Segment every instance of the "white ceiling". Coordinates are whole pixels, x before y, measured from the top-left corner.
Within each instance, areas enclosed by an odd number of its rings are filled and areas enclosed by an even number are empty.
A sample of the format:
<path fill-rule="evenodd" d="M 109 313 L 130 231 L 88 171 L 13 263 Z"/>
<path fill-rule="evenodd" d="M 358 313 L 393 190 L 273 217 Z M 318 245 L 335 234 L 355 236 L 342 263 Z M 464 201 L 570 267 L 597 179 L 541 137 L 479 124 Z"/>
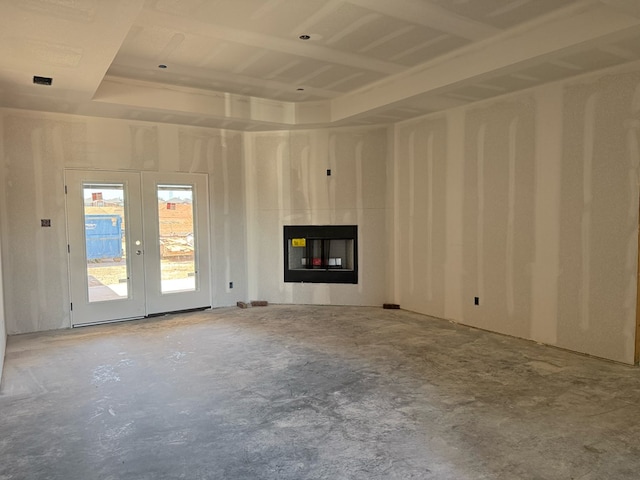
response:
<path fill-rule="evenodd" d="M 0 0 L 0 106 L 248 130 L 303 128 L 314 126 L 389 123 L 607 67 L 640 60 L 640 0 Z M 33 85 L 33 75 L 53 77 L 53 86 Z M 302 34 L 311 35 L 309 40 L 298 39 Z"/>

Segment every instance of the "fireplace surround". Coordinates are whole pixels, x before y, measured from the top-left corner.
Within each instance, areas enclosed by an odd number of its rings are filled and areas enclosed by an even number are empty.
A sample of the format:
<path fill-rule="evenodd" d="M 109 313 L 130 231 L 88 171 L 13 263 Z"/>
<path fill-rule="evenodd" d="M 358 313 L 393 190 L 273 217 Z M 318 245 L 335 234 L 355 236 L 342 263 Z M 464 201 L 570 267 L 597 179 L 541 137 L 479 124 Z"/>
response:
<path fill-rule="evenodd" d="M 284 282 L 331 283 L 358 284 L 357 225 L 293 225 L 284 227 Z"/>

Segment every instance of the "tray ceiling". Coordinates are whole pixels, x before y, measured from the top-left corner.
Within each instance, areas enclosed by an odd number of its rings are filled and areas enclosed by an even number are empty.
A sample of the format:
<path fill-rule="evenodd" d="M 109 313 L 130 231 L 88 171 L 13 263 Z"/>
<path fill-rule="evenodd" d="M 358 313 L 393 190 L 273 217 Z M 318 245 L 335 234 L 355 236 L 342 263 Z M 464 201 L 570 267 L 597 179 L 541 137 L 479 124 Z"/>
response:
<path fill-rule="evenodd" d="M 302 128 L 331 125 L 359 125 L 397 121 L 612 66 L 640 60 L 640 4 L 634 0 L 382 0 L 76 0 L 9 0 L 0 2 L 0 56 L 0 106 L 249 130 Z M 34 75 L 54 78 L 51 86 L 33 85 Z"/>

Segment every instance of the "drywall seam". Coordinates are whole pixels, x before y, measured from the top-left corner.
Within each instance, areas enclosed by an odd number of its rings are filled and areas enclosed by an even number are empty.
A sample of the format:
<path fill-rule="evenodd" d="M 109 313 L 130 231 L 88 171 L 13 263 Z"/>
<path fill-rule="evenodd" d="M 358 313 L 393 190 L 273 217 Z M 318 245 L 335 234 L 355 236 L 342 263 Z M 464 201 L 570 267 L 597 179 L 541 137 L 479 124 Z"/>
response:
<path fill-rule="evenodd" d="M 338 170 L 336 146 L 336 135 L 329 134 L 328 139 L 328 156 L 330 168 L 334 173 L 340 173 Z M 330 216 L 332 225 L 336 223 L 336 199 L 337 191 L 335 182 L 330 182 L 328 203 L 330 210 Z"/>
<path fill-rule="evenodd" d="M 290 134 L 286 140 L 280 139 L 277 147 L 276 154 L 277 187 L 278 203 L 278 227 L 281 232 L 285 222 L 284 218 L 285 214 L 285 208 L 289 210 L 290 205 L 285 198 L 285 183 L 284 174 L 287 168 L 290 167 L 290 150 L 289 146 Z M 278 248 L 278 253 L 279 265 L 284 265 L 284 252 Z M 285 294 L 287 286 L 283 282 L 279 282 L 279 289 L 281 294 Z M 262 298 L 262 296 L 254 298 Z"/>
<path fill-rule="evenodd" d="M 307 144 L 302 150 L 300 154 L 299 169 L 299 177 L 301 184 L 301 189 L 306 196 L 306 204 L 308 208 L 314 209 L 318 208 L 317 201 L 318 196 L 315 192 L 315 182 L 311 182 L 311 174 L 312 176 L 311 167 L 311 147 Z"/>
<path fill-rule="evenodd" d="M 6 241 L 3 233 L 6 232 L 6 225 L 5 221 L 6 209 L 6 200 L 5 174 L 6 170 L 4 156 L 4 117 L 0 114 L 0 387 L 2 384 L 3 368 L 6 349 L 6 320 L 4 296 L 4 278 L 3 280 L 4 270 L 2 260 L 6 246 Z"/>
<path fill-rule="evenodd" d="M 319 209 L 323 205 L 335 205 L 335 200 L 338 183 L 333 175 L 330 177 L 322 197 L 319 195 L 320 190 L 319 183 L 311 180 L 314 171 L 310 164 L 309 168 L 311 185 L 313 186 L 316 193 L 315 198 L 314 210 Z M 332 151 L 333 136 L 327 132 L 323 132 L 318 139 L 316 147 L 316 156 L 326 162 L 326 167 L 333 172 L 338 172 L 338 167 L 335 156 Z"/>
<path fill-rule="evenodd" d="M 400 173 L 399 163 L 400 153 L 398 137 L 400 136 L 400 130 L 396 125 L 393 129 L 393 157 L 392 155 L 393 171 L 392 181 L 393 189 L 392 195 L 393 201 L 393 228 L 392 232 L 393 254 L 393 281 L 392 285 L 393 301 L 396 303 L 402 303 L 400 279 L 401 264 L 403 257 L 399 247 L 401 238 L 400 205 L 399 191 Z"/>
<path fill-rule="evenodd" d="M 514 268 L 515 254 L 514 247 L 515 225 L 516 181 L 516 166 L 517 136 L 518 118 L 516 117 L 510 122 L 509 127 L 508 164 L 508 208 L 506 250 L 506 295 L 507 311 L 509 316 L 513 316 L 515 309 L 515 305 L 514 290 L 515 286 L 514 277 Z"/>
<path fill-rule="evenodd" d="M 31 145 L 33 152 L 33 158 L 34 180 L 35 185 L 34 192 L 34 201 L 36 218 L 46 218 L 43 214 L 45 210 L 45 200 L 43 196 L 44 185 L 43 184 L 43 173 L 42 168 L 44 160 L 43 147 L 45 132 L 41 127 L 31 132 Z M 37 323 L 39 323 L 40 317 L 40 312 L 45 312 L 47 309 L 47 300 L 43 292 L 47 292 L 47 283 L 44 266 L 46 265 L 45 248 L 38 248 L 35 253 L 37 260 L 37 264 L 42 267 L 37 269 L 35 283 L 38 287 L 31 291 L 31 318 Z M 41 227 L 36 233 L 35 245 L 45 245 L 46 241 L 44 237 L 45 233 Z M 35 330 L 41 330 L 37 324 L 33 326 Z M 31 221 L 37 221 L 35 218 Z"/>
<path fill-rule="evenodd" d="M 258 277 L 256 267 L 258 260 L 258 241 L 259 233 L 256 228 L 257 214 L 257 203 L 256 198 L 257 186 L 254 143 L 258 135 L 249 133 L 244 135 L 244 145 L 245 153 L 243 160 L 245 167 L 245 181 L 246 217 L 247 261 L 246 265 L 247 275 L 247 294 L 249 298 L 258 298 Z"/>
<path fill-rule="evenodd" d="M 582 277 L 581 300 L 581 314 L 580 325 L 583 330 L 588 330 L 590 323 L 589 303 L 591 294 L 590 290 L 591 284 L 591 243 L 590 239 L 591 235 L 592 205 L 592 182 L 595 133 L 595 110 L 598 98 L 598 94 L 592 94 L 587 101 L 585 109 L 585 120 L 583 134 L 584 155 L 583 174 L 583 208 L 581 228 L 581 247 Z"/>
<path fill-rule="evenodd" d="M 484 233 L 485 211 L 485 199 L 484 186 L 485 182 L 484 178 L 485 158 L 486 124 L 482 123 L 478 131 L 476 140 L 477 154 L 477 217 L 476 222 L 477 226 L 476 249 L 476 264 L 477 268 L 476 277 L 476 283 L 477 293 L 482 302 L 485 298 L 484 291 Z"/>
<path fill-rule="evenodd" d="M 557 343 L 558 315 L 558 292 L 560 253 L 560 219 L 561 189 L 561 170 L 563 127 L 563 88 L 559 85 L 548 85 L 535 92 L 536 107 L 535 124 L 536 140 L 535 161 L 534 202 L 534 256 L 532 274 L 531 339 L 553 345 Z"/>
<path fill-rule="evenodd" d="M 65 184 L 63 159 L 65 159 L 65 147 L 62 135 L 54 135 L 51 139 L 53 152 L 52 157 L 57 164 L 54 178 L 48 178 L 49 182 L 55 181 L 56 186 L 62 192 Z M 63 305 L 64 318 L 60 322 L 60 326 L 71 327 L 72 323 L 71 316 L 71 312 L 66 310 L 66 306 L 70 301 L 70 274 L 68 261 L 68 257 L 65 256 L 58 274 L 59 285 L 61 286 L 61 291 L 64 292 L 65 298 L 60 300 Z M 61 230 L 62 246 L 66 245 L 67 235 L 66 200 L 65 196 L 56 199 L 56 208 L 60 209 L 63 219 L 60 224 Z"/>
<path fill-rule="evenodd" d="M 433 211 L 434 207 L 433 202 L 433 190 L 434 182 L 433 175 L 434 153 L 434 133 L 430 132 L 427 139 L 427 194 L 426 217 L 426 225 L 427 229 L 426 238 L 426 251 L 427 255 L 426 262 L 426 287 L 427 299 L 430 303 L 433 299 Z"/>
<path fill-rule="evenodd" d="M 416 132 L 414 129 L 409 136 L 409 210 L 408 214 L 409 222 L 408 240 L 409 264 L 409 270 L 408 274 L 409 280 L 409 291 L 412 295 L 415 290 L 415 270 L 414 266 L 415 244 L 414 234 L 415 214 L 415 184 L 416 180 L 415 171 L 415 140 Z"/>
<path fill-rule="evenodd" d="M 395 303 L 399 302 L 395 289 L 398 277 L 397 276 L 396 266 L 399 261 L 396 252 L 396 229 L 398 223 L 396 197 L 396 176 L 395 172 L 396 166 L 396 128 L 386 128 L 387 145 L 385 174 L 386 174 L 385 186 L 386 190 L 385 201 L 385 217 L 387 249 L 387 258 L 385 270 L 387 273 L 387 282 L 385 290 L 385 298 L 390 299 Z"/>
<path fill-rule="evenodd" d="M 636 363 L 640 360 L 640 311 L 640 292 L 638 288 L 638 281 L 640 273 L 640 264 L 638 260 L 638 251 L 640 244 L 640 237 L 638 231 L 639 220 L 640 182 L 640 121 L 637 117 L 640 112 L 640 85 L 636 85 L 631 106 L 631 118 L 625 122 L 630 174 L 629 178 L 630 186 L 629 210 L 627 215 L 628 219 L 629 236 L 628 247 L 629 283 L 630 287 L 626 297 L 628 306 L 627 310 L 631 318 L 630 324 L 630 331 L 626 332 L 629 337 L 635 338 L 633 358 Z"/>
<path fill-rule="evenodd" d="M 223 232 L 223 241 L 224 243 L 222 247 L 224 252 L 224 280 L 225 278 L 224 290 L 226 294 L 232 293 L 229 282 L 232 282 L 231 250 L 231 219 L 229 215 L 230 210 L 229 185 L 229 162 L 225 136 L 221 136 L 220 143 L 223 185 L 222 198 L 222 214 L 224 219 Z M 207 148 L 207 153 L 213 163 L 214 149 L 213 141 L 209 138 Z M 215 169 L 209 169 L 208 172 L 215 172 Z M 213 195 L 213 191 L 210 187 L 210 195 Z"/>
<path fill-rule="evenodd" d="M 445 263 L 445 297 L 444 308 L 445 318 L 463 322 L 462 294 L 463 254 L 463 208 L 464 176 L 464 137 L 458 136 L 454 132 L 465 132 L 465 109 L 456 109 L 446 112 L 447 132 L 446 179 L 446 240 Z"/>
<path fill-rule="evenodd" d="M 364 142 L 361 137 L 356 144 L 355 153 L 356 183 L 356 214 L 358 229 L 363 233 L 365 229 L 363 191 L 363 154 Z M 357 285 L 358 292 L 362 295 L 363 291 L 364 279 L 361 279 Z M 359 266 L 364 264 L 360 262 L 363 260 L 362 256 L 359 260 Z M 361 250 L 358 250 L 358 256 L 362 255 Z"/>

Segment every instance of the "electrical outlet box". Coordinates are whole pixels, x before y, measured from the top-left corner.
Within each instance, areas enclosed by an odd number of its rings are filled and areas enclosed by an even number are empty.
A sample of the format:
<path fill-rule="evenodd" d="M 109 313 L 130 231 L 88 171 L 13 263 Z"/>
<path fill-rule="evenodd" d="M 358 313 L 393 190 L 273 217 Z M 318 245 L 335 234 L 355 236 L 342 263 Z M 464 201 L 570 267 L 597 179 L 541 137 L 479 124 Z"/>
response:
<path fill-rule="evenodd" d="M 51 219 L 41 219 L 41 227 L 51 227 Z"/>
<path fill-rule="evenodd" d="M 474 297 L 474 304 L 475 306 L 479 306 L 479 297 Z"/>

